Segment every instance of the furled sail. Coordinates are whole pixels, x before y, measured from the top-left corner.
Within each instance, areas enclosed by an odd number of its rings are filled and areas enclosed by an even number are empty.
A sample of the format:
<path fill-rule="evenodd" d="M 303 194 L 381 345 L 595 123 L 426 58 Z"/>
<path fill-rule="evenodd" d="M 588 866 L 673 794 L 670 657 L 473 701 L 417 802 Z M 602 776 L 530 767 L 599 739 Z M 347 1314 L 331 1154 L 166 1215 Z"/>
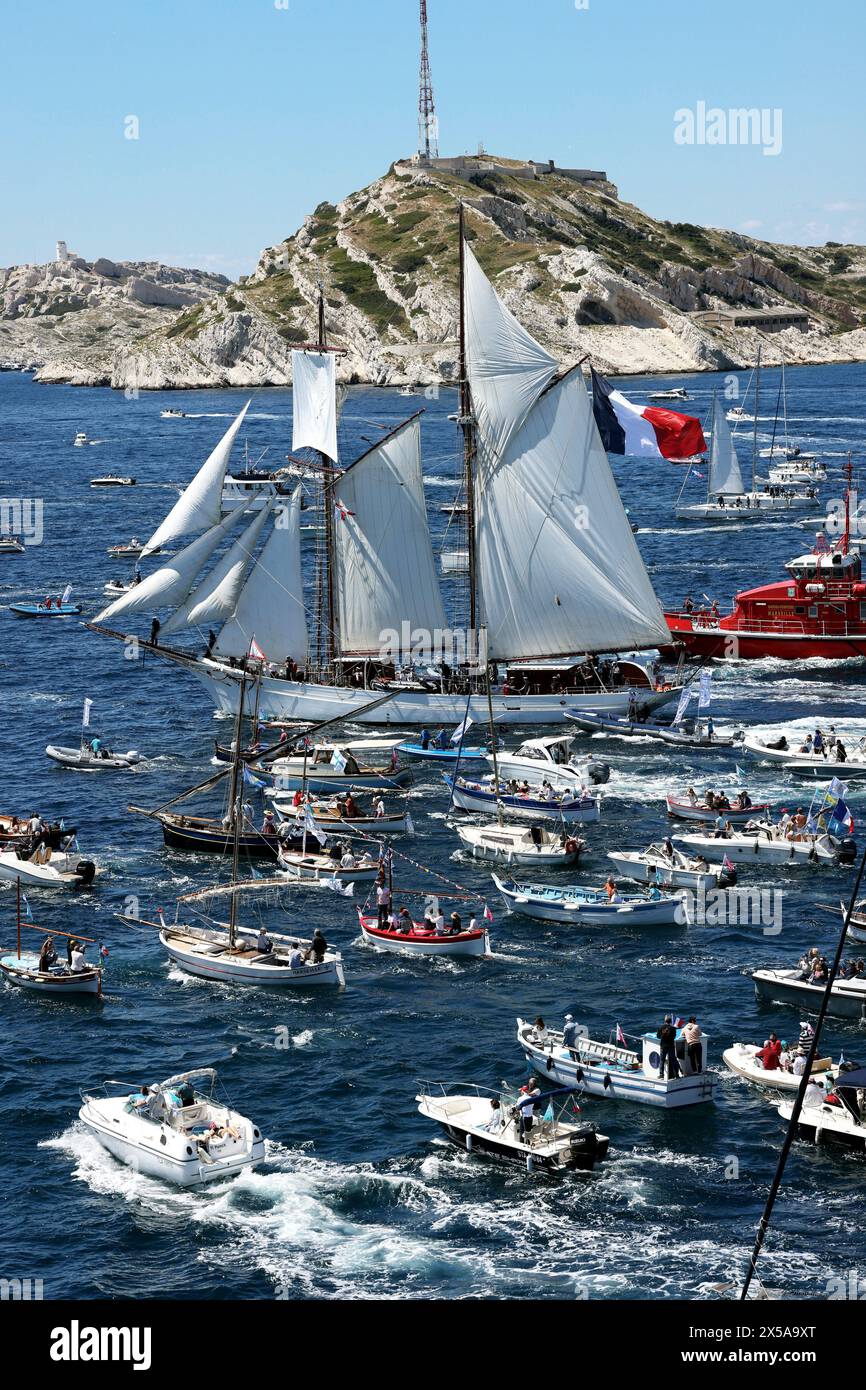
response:
<path fill-rule="evenodd" d="M 719 399 L 718 395 L 714 395 L 712 436 L 708 470 L 708 494 L 742 494 L 744 489 L 742 476 L 725 409 Z"/>
<path fill-rule="evenodd" d="M 350 465 L 338 480 L 335 543 L 339 637 L 342 654 L 376 655 L 385 648 L 429 659 L 435 658 L 447 626 L 429 535 L 423 486 L 419 416 L 412 417 Z"/>
<path fill-rule="evenodd" d="M 595 423 L 580 368 L 574 368 L 541 394 L 500 457 L 479 438 L 475 483 L 476 545 L 481 604 L 488 630 L 489 655 L 504 659 L 567 655 L 650 646 L 669 640 L 669 631 L 635 541 Z"/>
<path fill-rule="evenodd" d="M 191 589 L 198 574 L 240 516 L 240 511 L 235 511 L 181 550 L 163 565 L 105 608 L 95 620 L 100 622 L 117 616 L 172 606 L 182 603 Z"/>
<path fill-rule="evenodd" d="M 330 352 L 310 352 L 292 350 L 293 430 L 292 451 L 307 447 L 318 450 L 334 461 L 338 459 L 335 355 Z"/>
<path fill-rule="evenodd" d="M 533 338 L 505 306 L 484 274 L 469 246 L 464 244 L 464 298 L 467 368 L 471 390 L 472 404 L 479 432 L 491 453 L 498 455 L 504 451 L 509 440 L 525 419 L 532 405 L 557 372 L 557 362 Z"/>
<path fill-rule="evenodd" d="M 249 524 L 212 570 L 192 590 L 183 602 L 162 626 L 161 633 L 163 637 L 186 628 L 225 621 L 234 611 L 264 526 L 270 514 L 271 501 L 269 500 L 258 510 Z"/>
<path fill-rule="evenodd" d="M 308 660 L 308 632 L 303 600 L 300 542 L 300 506 L 301 490 L 298 486 L 289 502 L 278 504 L 273 528 L 242 589 L 233 614 L 220 632 L 214 650 L 217 657 L 243 657 L 248 653 L 252 637 L 270 661 L 281 662 L 291 656 L 302 668 Z"/>
<path fill-rule="evenodd" d="M 142 557 L 182 536 L 216 525 L 220 521 L 222 492 L 226 470 L 232 447 L 250 405 L 249 400 L 145 546 L 142 552 Z"/>

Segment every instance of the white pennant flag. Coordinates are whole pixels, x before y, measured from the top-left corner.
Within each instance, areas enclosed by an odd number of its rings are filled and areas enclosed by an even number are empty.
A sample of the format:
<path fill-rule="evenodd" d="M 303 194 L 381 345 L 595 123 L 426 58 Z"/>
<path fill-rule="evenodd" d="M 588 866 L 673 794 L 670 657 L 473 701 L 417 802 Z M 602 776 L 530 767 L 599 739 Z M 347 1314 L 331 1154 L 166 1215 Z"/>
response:
<path fill-rule="evenodd" d="M 682 690 L 676 713 L 673 720 L 673 724 L 677 725 L 681 722 L 692 696 L 692 686 L 688 685 Z"/>
<path fill-rule="evenodd" d="M 69 601 L 73 591 L 71 583 L 66 585 L 61 598 L 61 604 L 66 605 Z"/>
<path fill-rule="evenodd" d="M 94 701 L 90 698 L 85 698 L 83 708 L 83 714 L 82 727 L 88 727 L 90 722 L 90 712 Z"/>

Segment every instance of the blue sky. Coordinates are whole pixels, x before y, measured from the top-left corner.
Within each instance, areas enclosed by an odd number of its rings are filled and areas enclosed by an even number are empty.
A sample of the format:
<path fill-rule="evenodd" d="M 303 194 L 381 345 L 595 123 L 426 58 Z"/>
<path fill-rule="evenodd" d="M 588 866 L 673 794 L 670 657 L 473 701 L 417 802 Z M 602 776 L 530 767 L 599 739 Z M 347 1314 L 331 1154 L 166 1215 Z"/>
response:
<path fill-rule="evenodd" d="M 417 146 L 417 0 L 44 0 L 6 8 L 3 27 L 0 265 L 49 260 L 59 236 L 84 256 L 149 259 L 220 270 L 232 276 L 251 270 L 261 249 L 291 233 L 321 199 L 335 200 L 364 185 Z M 663 218 L 731 227 L 790 242 L 866 241 L 863 56 L 866 51 L 866 7 L 861 0 L 725 0 L 534 0 L 428 0 L 432 70 L 443 154 L 474 151 L 481 140 L 490 152 L 605 169 L 624 198 Z M 773 158 L 752 145 L 678 145 L 673 138 L 676 110 L 706 106 L 780 108 L 783 149 Z M 139 139 L 124 139 L 124 118 L 139 118 Z"/>

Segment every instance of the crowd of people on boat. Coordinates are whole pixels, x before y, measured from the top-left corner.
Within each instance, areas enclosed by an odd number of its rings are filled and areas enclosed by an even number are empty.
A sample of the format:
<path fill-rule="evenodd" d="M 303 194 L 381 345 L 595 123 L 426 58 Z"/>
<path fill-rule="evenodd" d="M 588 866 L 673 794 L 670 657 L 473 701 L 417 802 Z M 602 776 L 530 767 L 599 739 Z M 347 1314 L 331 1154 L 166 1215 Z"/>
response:
<path fill-rule="evenodd" d="M 54 937 L 50 935 L 45 938 L 41 946 L 37 968 L 40 973 L 50 973 L 59 970 L 64 973 L 80 974 L 91 968 L 85 958 L 87 943 L 72 936 L 66 937 L 66 958 L 65 971 L 54 943 Z"/>
<path fill-rule="evenodd" d="M 826 957 L 817 947 L 813 947 L 798 961 L 799 979 L 811 985 L 826 985 L 830 975 L 830 966 Z M 838 976 L 846 980 L 866 978 L 866 962 L 861 958 L 851 958 L 841 964 Z"/>
<path fill-rule="evenodd" d="M 820 757 L 826 761 L 846 763 L 849 756 L 847 748 L 840 735 L 838 735 L 834 725 L 830 725 L 826 732 L 817 725 L 813 734 L 807 734 L 797 748 L 792 748 L 785 735 L 781 735 L 776 741 L 766 743 L 766 747 L 774 751 L 791 751 L 792 757 L 815 758 Z M 860 759 L 866 754 L 866 735 L 857 742 L 855 753 Z"/>
<path fill-rule="evenodd" d="M 477 917 L 474 912 L 470 913 L 466 925 L 458 911 L 453 911 L 447 919 L 437 899 L 433 898 L 426 904 L 422 921 L 415 922 L 408 908 L 404 906 L 398 908 L 394 902 L 391 886 L 381 870 L 375 886 L 376 922 L 377 929 L 406 936 L 435 937 L 452 937 L 479 930 Z"/>

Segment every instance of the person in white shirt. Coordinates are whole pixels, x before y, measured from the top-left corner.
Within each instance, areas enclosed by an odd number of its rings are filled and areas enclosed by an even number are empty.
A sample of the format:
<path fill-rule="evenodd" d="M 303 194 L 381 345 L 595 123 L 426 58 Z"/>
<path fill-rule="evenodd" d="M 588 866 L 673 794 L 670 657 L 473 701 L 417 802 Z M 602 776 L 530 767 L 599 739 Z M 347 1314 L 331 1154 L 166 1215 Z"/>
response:
<path fill-rule="evenodd" d="M 435 920 L 435 925 L 434 929 L 437 935 L 445 934 L 446 926 L 444 914 L 439 910 Z"/>
<path fill-rule="evenodd" d="M 377 885 L 376 892 L 376 896 L 378 923 L 379 927 L 383 928 L 387 925 L 390 909 L 391 896 L 390 889 L 384 881 Z"/>
<path fill-rule="evenodd" d="M 355 857 L 348 848 L 341 858 L 341 867 L 345 869 L 356 868 L 356 863 Z"/>
<path fill-rule="evenodd" d="M 549 1040 L 549 1032 L 544 1022 L 543 1017 L 537 1017 L 533 1026 L 533 1032 L 535 1040 L 539 1043 L 543 1045 Z"/>
<path fill-rule="evenodd" d="M 795 1076 L 801 1077 L 805 1071 L 806 1067 L 806 1056 L 800 1051 L 794 1058 L 792 1071 Z"/>
<path fill-rule="evenodd" d="M 819 1083 L 814 1080 L 810 1079 L 806 1087 L 803 1103 L 804 1108 L 815 1108 L 820 1106 L 824 1103 L 825 1097 L 825 1093 L 823 1088 Z"/>
<path fill-rule="evenodd" d="M 295 942 L 293 944 L 289 959 L 289 965 L 291 969 L 298 969 L 305 965 L 304 955 L 300 948 L 299 943 Z"/>
<path fill-rule="evenodd" d="M 531 1078 L 523 1089 L 521 1096 L 516 1105 L 519 1122 L 519 1139 L 525 1143 L 531 1143 L 531 1133 L 533 1126 L 536 1103 L 541 1094 L 540 1089 L 535 1082 L 535 1078 Z"/>
<path fill-rule="evenodd" d="M 395 907 L 391 912 L 388 919 L 388 926 L 391 931 L 397 931 L 400 927 L 400 917 Z"/>
<path fill-rule="evenodd" d="M 486 1131 L 492 1134 L 498 1134 L 503 1127 L 503 1116 L 500 1101 L 493 1097 L 490 1102 L 491 1108 L 491 1113 L 489 1118 L 481 1128 Z"/>
<path fill-rule="evenodd" d="M 382 797 L 378 797 L 374 803 L 376 818 L 380 819 L 385 817 L 385 804 Z"/>
<path fill-rule="evenodd" d="M 84 953 L 86 949 L 84 943 L 76 942 L 72 950 L 70 964 L 71 973 L 80 973 L 86 969 L 86 963 Z"/>

